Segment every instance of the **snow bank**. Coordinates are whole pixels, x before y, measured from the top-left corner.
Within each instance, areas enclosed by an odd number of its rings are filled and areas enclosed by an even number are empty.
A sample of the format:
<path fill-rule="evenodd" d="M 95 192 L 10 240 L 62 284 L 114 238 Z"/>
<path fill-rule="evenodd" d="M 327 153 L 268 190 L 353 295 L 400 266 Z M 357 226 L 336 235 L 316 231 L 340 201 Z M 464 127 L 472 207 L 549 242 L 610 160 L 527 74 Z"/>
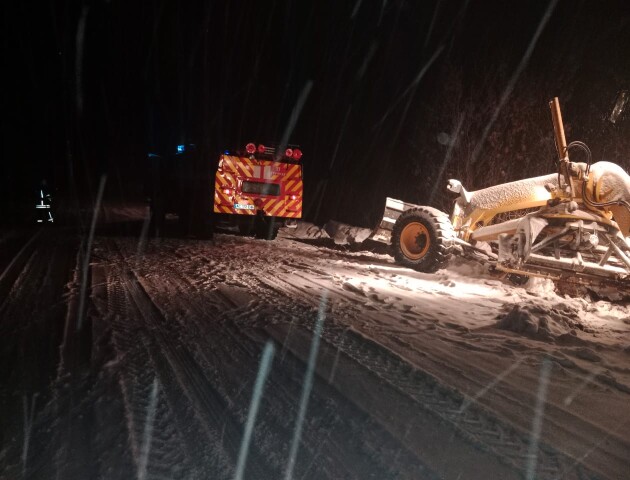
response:
<path fill-rule="evenodd" d="M 502 316 L 496 324 L 497 328 L 522 334 L 534 339 L 553 341 L 564 337 L 570 335 L 577 338 L 577 330 L 585 330 L 587 327 L 580 319 L 577 309 L 567 306 L 563 309 L 546 307 L 533 304 L 528 304 L 524 305 L 516 305 L 512 306 L 508 313 Z"/>
<path fill-rule="evenodd" d="M 329 237 L 333 239 L 336 244 L 344 245 L 349 244 L 361 243 L 365 240 L 372 234 L 372 230 L 364 228 L 352 226 L 331 220 L 324 225 L 324 230 L 328 233 Z"/>
<path fill-rule="evenodd" d="M 304 239 L 313 239 L 330 238 L 325 230 L 311 223 L 307 222 L 298 222 L 296 228 L 283 228 L 282 231 L 284 235 L 291 238 Z"/>
<path fill-rule="evenodd" d="M 323 228 L 308 222 L 299 222 L 295 228 L 282 228 L 283 235 L 290 238 L 305 240 L 332 239 L 335 245 L 352 245 L 361 244 L 372 234 L 372 230 L 360 227 L 356 227 L 331 220 L 326 223 Z"/>

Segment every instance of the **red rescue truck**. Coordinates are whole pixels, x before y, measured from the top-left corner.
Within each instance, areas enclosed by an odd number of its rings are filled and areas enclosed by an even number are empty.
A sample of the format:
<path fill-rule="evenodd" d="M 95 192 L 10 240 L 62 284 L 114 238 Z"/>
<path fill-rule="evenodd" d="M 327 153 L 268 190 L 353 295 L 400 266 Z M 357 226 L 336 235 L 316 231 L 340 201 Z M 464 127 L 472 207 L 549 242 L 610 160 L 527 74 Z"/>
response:
<path fill-rule="evenodd" d="M 214 212 L 225 220 L 237 225 L 243 234 L 254 234 L 259 238 L 272 239 L 276 237 L 279 228 L 284 225 L 293 226 L 302 215 L 303 187 L 302 166 L 300 162 L 303 153 L 297 146 L 287 146 L 279 153 L 276 148 L 259 144 L 249 143 L 242 152 L 224 152 L 220 157 L 215 177 Z"/>

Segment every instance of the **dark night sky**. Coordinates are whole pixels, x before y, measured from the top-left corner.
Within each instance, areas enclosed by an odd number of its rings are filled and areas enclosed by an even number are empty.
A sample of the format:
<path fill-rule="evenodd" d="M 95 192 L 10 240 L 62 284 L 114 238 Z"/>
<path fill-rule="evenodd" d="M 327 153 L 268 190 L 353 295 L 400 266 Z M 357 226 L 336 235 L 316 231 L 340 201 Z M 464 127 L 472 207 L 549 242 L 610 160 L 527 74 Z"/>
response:
<path fill-rule="evenodd" d="M 440 202 L 446 175 L 457 175 L 472 189 L 527 175 L 547 174 L 553 167 L 553 143 L 546 101 L 555 95 L 560 97 L 570 139 L 587 141 L 597 160 L 606 157 L 627 167 L 628 128 L 609 129 L 602 120 L 617 91 L 630 85 L 630 9 L 625 1 L 500 1 L 494 0 L 378 1 L 156 1 L 130 1 L 52 2 L 42 5 L 19 3 L 5 7 L 3 44 L 6 82 L 3 92 L 3 122 L 2 195 L 10 197 L 44 174 L 66 189 L 72 177 L 83 193 L 93 193 L 97 175 L 108 172 L 110 193 L 139 193 L 148 151 L 169 151 L 179 142 L 195 142 L 213 159 L 220 150 L 253 141 L 280 140 L 291 126 L 290 120 L 301 96 L 305 101 L 288 140 L 301 145 L 305 155 L 307 217 L 334 218 L 356 224 L 371 224 L 386 195 L 427 203 L 436 183 Z M 551 14 L 526 65 L 515 78 L 515 73 L 546 11 Z M 480 146 L 484 131 L 512 78 L 514 87 Z M 449 152 L 448 140 L 456 129 L 460 133 Z M 478 147 L 479 159 L 470 164 Z"/>

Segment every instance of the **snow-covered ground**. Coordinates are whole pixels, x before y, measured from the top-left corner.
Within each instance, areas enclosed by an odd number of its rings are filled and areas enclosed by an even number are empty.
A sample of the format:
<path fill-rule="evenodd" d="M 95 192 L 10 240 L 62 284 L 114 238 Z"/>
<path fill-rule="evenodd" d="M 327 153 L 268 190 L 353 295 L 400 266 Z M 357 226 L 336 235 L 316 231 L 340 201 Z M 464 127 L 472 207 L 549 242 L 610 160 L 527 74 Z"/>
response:
<path fill-rule="evenodd" d="M 629 449 L 630 401 L 630 312 L 628 302 L 592 301 L 586 292 L 576 291 L 573 296 L 557 293 L 557 286 L 548 279 L 530 278 L 525 285 L 518 287 L 490 272 L 485 266 L 459 258 L 454 259 L 448 267 L 433 274 L 424 274 L 394 265 L 391 257 L 367 252 L 339 254 L 321 248 L 317 254 L 324 256 L 335 288 L 349 294 L 344 296 L 363 310 L 361 317 L 350 322 L 350 327 L 403 356 L 413 364 L 466 395 L 465 404 L 476 402 L 501 415 L 508 421 L 526 430 L 532 428 L 533 419 L 540 413 L 543 439 L 569 453 L 578 462 L 587 460 L 606 472 L 613 462 L 607 455 L 618 456 L 620 469 L 610 478 L 623 478 L 630 470 Z M 615 443 L 613 439 L 621 440 L 618 451 L 605 447 Z M 620 299 L 620 295 L 607 291 L 608 297 Z"/>
<path fill-rule="evenodd" d="M 360 248 L 370 232 L 332 222 L 321 228 L 301 222 L 296 229 L 283 229 L 273 242 L 217 232 L 212 240 L 165 238 L 144 240 L 138 210 L 108 209 L 109 222 L 137 221 L 137 232 L 99 234 L 94 240 L 86 294 L 88 335 L 72 331 L 81 295 L 81 258 L 68 270 L 70 279 L 63 293 L 65 334 L 57 333 L 59 353 L 50 384 L 47 379 L 24 383 L 14 374 L 6 384 L 18 393 L 3 392 L 3 409 L 15 417 L 2 423 L 4 438 L 0 461 L 11 479 L 23 472 L 36 479 L 72 473 L 97 478 L 233 478 L 264 346 L 270 341 L 274 352 L 253 431 L 245 478 L 282 478 L 288 470 L 300 413 L 304 413 L 293 478 L 333 479 L 344 478 L 584 478 L 623 479 L 630 473 L 630 312 L 628 304 L 557 293 L 551 281 L 535 279 L 517 288 L 479 264 L 457 259 L 436 274 L 425 274 L 397 266 L 389 255 Z M 25 261 L 10 287 L 10 299 L 2 304 L 5 341 L 19 340 L 47 329 L 16 322 L 19 309 L 37 292 L 23 287 L 26 276 L 47 277 L 39 263 Z M 4 365 L 37 369 L 19 349 L 3 347 Z M 35 391 L 33 385 L 40 388 L 31 421 L 22 422 Z M 313 389 L 305 396 L 310 364 L 315 359 Z M 47 446 L 24 454 L 26 431 L 32 444 Z M 92 342 L 87 354 L 80 355 L 85 341 Z M 81 434 L 92 439 L 83 445 Z"/>

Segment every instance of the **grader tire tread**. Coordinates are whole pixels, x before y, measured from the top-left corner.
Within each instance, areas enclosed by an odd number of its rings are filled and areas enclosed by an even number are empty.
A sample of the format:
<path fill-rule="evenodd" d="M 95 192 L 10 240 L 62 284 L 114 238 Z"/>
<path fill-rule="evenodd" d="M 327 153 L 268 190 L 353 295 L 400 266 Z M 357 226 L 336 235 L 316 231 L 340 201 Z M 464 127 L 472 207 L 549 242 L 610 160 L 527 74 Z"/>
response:
<path fill-rule="evenodd" d="M 433 273 L 446 265 L 452 255 L 453 247 L 454 230 L 447 214 L 431 207 L 418 207 L 409 209 L 402 213 L 395 223 L 392 233 L 392 247 L 395 260 L 399 264 L 426 273 Z M 427 252 L 421 258 L 413 259 L 406 256 L 401 247 L 401 235 L 405 227 L 411 223 L 421 223 L 429 233 L 429 244 Z"/>

